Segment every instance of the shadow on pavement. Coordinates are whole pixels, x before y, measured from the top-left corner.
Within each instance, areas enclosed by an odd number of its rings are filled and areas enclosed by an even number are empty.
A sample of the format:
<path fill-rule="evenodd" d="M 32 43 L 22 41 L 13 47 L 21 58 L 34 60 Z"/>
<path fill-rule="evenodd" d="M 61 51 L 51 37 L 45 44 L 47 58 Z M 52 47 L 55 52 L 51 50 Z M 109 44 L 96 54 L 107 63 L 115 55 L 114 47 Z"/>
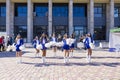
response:
<path fill-rule="evenodd" d="M 67 67 L 72 66 L 84 66 L 82 67 L 87 66 L 99 66 L 97 67 L 102 66 L 115 67 L 120 66 L 120 63 L 116 62 L 111 63 L 109 62 L 98 62 L 84 63 L 76 63 L 72 62 L 66 63 L 58 63 L 48 62 L 44 64 L 45 63 L 36 63 L 26 62 L 22 62 L 22 64 L 34 65 L 34 67 L 40 67 L 47 66 L 45 67 L 54 66 L 69 66 Z"/>
<path fill-rule="evenodd" d="M 10 52 L 4 51 L 6 52 L 0 52 L 0 58 L 11 57 L 16 57 L 16 52 L 14 51 Z M 22 52 L 24 56 L 25 53 L 28 53 L 28 51 L 24 51 Z"/>

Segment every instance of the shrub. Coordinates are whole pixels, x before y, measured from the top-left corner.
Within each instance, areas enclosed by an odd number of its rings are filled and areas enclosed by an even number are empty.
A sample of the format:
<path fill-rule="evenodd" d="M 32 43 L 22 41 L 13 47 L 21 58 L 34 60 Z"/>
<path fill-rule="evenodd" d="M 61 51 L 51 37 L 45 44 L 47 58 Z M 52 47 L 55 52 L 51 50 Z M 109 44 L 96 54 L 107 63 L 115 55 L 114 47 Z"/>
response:
<path fill-rule="evenodd" d="M 120 28 L 115 28 L 117 29 L 111 29 L 110 32 L 115 33 L 120 33 Z"/>

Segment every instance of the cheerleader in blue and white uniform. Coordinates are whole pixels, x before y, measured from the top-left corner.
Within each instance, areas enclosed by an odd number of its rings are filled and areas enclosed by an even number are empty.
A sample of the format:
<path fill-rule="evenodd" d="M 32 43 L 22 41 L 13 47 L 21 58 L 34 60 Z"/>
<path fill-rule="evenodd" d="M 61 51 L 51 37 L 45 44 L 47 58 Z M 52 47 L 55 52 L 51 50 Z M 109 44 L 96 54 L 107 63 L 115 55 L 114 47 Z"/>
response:
<path fill-rule="evenodd" d="M 64 63 L 68 63 L 69 61 L 69 54 L 70 46 L 68 45 L 67 38 L 68 40 L 67 35 L 66 33 L 63 38 L 63 44 L 64 42 L 63 48 L 65 53 L 64 58 Z"/>
<path fill-rule="evenodd" d="M 38 36 L 36 36 L 32 43 L 36 51 L 35 57 L 37 57 L 38 56 L 39 58 L 39 54 L 40 50 L 38 48 L 37 50 L 37 45 L 41 44 L 40 43 L 39 39 L 38 41 Z"/>
<path fill-rule="evenodd" d="M 20 35 L 17 35 L 16 39 L 15 40 L 16 53 L 16 57 L 19 57 L 20 59 L 21 60 L 17 63 L 21 63 L 22 61 L 22 50 L 20 50 L 20 45 L 21 47 L 24 43 L 23 40 Z"/>
<path fill-rule="evenodd" d="M 75 44 L 75 39 L 73 35 L 73 33 L 70 38 L 71 39 L 70 52 L 70 57 L 73 57 L 74 46 Z"/>
<path fill-rule="evenodd" d="M 93 41 L 91 37 L 90 33 L 88 33 L 86 38 L 84 42 L 86 47 L 88 51 L 86 58 L 88 62 L 92 62 L 91 61 L 92 49 L 90 45 L 92 42 L 93 44 Z"/>
<path fill-rule="evenodd" d="M 57 39 L 54 33 L 53 34 L 51 38 L 51 41 L 55 43 L 57 42 Z M 54 44 L 52 47 L 54 53 L 54 57 L 56 57 L 57 46 Z"/>
<path fill-rule="evenodd" d="M 43 33 L 40 38 L 40 42 L 42 46 L 42 50 L 41 48 L 42 52 L 42 62 L 45 63 L 46 53 L 46 51 L 47 47 L 46 49 L 45 45 L 48 41 L 47 35 L 44 33 Z"/>

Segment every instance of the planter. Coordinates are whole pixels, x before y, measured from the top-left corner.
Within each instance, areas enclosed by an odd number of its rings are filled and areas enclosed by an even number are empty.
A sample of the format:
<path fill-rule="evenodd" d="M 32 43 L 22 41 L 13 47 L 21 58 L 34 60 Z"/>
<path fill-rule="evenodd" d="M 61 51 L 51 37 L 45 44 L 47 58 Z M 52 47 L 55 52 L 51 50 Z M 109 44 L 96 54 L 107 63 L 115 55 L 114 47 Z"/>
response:
<path fill-rule="evenodd" d="M 110 52 L 114 52 L 115 50 L 115 46 L 116 44 L 120 44 L 120 33 L 113 33 L 111 32 L 109 36 L 109 50 Z"/>

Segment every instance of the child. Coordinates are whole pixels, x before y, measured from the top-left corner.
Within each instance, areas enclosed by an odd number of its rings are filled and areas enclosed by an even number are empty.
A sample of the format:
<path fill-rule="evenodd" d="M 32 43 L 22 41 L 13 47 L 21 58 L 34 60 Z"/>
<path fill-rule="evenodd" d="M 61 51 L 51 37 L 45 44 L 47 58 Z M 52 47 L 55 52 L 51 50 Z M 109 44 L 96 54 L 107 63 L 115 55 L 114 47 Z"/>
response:
<path fill-rule="evenodd" d="M 41 44 L 40 43 L 39 39 L 38 41 L 38 37 L 37 35 L 33 41 L 33 43 L 32 43 L 36 51 L 35 57 L 37 57 L 37 54 L 39 58 L 39 52 L 40 52 L 38 48 L 37 50 L 37 45 Z"/>
<path fill-rule="evenodd" d="M 40 38 L 40 42 L 42 45 L 42 63 L 45 63 L 46 53 L 46 51 L 47 47 L 46 49 L 45 45 L 48 41 L 47 35 L 44 33 L 43 33 Z"/>
<path fill-rule="evenodd" d="M 88 51 L 86 58 L 88 62 L 91 62 L 92 48 L 91 50 L 90 43 L 93 43 L 93 41 L 90 34 L 88 33 L 84 43 L 85 43 L 85 45 Z"/>
<path fill-rule="evenodd" d="M 64 58 L 64 63 L 68 63 L 69 61 L 69 50 L 70 48 L 68 44 L 70 42 L 67 42 L 67 34 L 65 34 L 63 38 L 63 44 L 64 42 L 63 48 L 65 53 Z"/>
<path fill-rule="evenodd" d="M 73 35 L 72 34 L 70 39 L 71 39 L 70 51 L 71 53 L 70 52 L 70 57 L 73 57 L 73 53 L 74 49 L 75 40 Z"/>
<path fill-rule="evenodd" d="M 54 53 L 54 57 L 56 57 L 57 46 L 55 45 L 53 45 L 52 48 Z M 56 39 L 54 32 L 51 39 L 52 42 L 56 43 L 57 41 L 57 37 Z"/>
<path fill-rule="evenodd" d="M 23 40 L 19 34 L 18 34 L 15 40 L 16 45 L 15 43 L 16 49 L 16 57 L 19 57 L 20 59 L 21 60 L 17 62 L 20 63 L 22 62 L 22 50 L 20 50 L 20 45 L 21 47 L 24 43 Z"/>

